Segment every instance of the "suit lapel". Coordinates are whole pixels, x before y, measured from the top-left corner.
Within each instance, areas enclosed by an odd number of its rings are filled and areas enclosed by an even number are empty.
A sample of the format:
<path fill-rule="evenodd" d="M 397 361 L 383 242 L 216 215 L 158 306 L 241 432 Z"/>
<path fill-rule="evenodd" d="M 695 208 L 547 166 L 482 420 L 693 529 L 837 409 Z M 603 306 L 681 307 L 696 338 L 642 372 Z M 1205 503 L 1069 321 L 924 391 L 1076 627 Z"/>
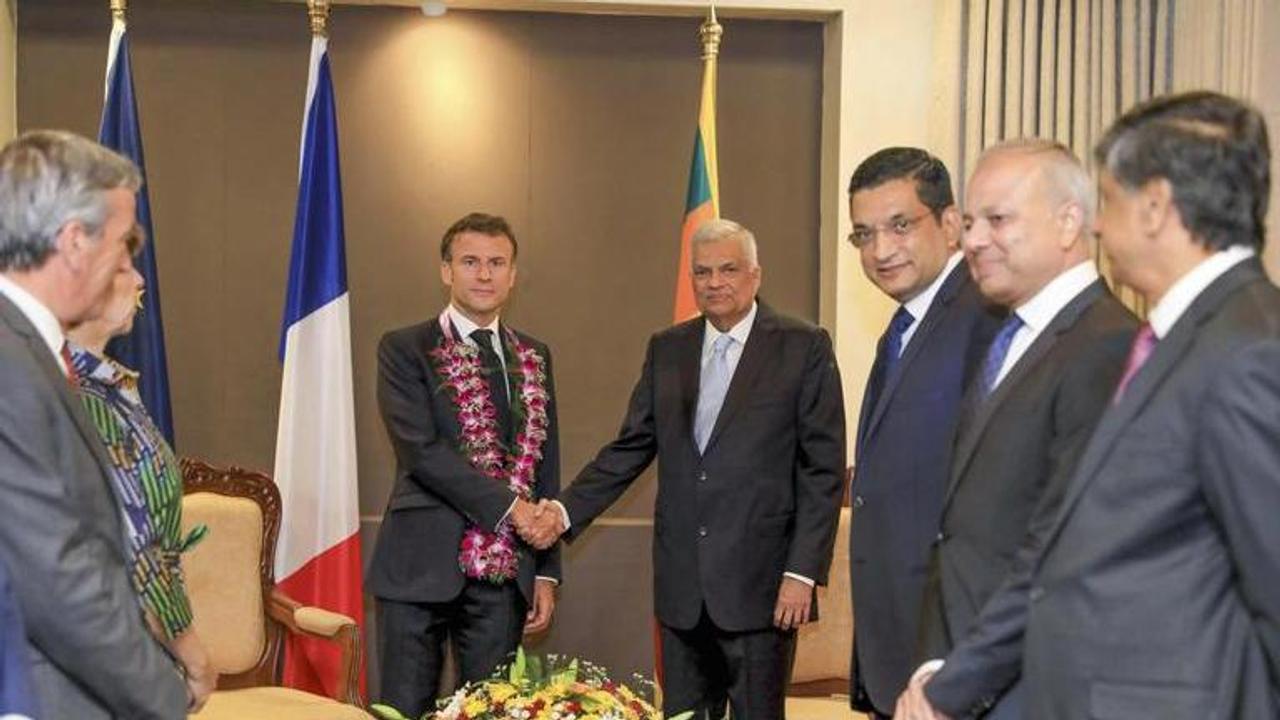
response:
<path fill-rule="evenodd" d="M 755 379 L 766 363 L 767 358 L 778 356 L 772 351 L 775 340 L 774 327 L 774 314 L 762 301 L 758 306 L 756 318 L 750 334 L 734 371 L 722 405 L 703 453 L 708 454 L 726 426 L 747 401 L 755 384 Z M 695 389 L 695 407 L 697 393 Z"/>
<path fill-rule="evenodd" d="M 883 380 L 884 384 L 875 407 L 871 409 L 871 417 L 865 432 L 859 431 L 864 443 L 869 440 L 886 412 L 892 397 L 912 364 L 923 351 L 929 337 L 940 325 L 948 307 L 969 280 L 968 271 L 962 260 L 947 277 L 911 338 L 904 353 L 891 374 Z"/>
<path fill-rule="evenodd" d="M 1088 286 L 1059 311 L 986 400 L 977 397 L 979 381 L 971 383 L 966 397 L 972 414 L 966 418 L 966 423 L 960 426 L 952 466 L 951 478 L 944 501 L 944 508 L 948 505 L 983 436 L 990 421 L 1006 400 L 1056 344 L 1060 336 L 1070 331 L 1091 306 L 1107 292 L 1102 281 L 1098 280 Z"/>
<path fill-rule="evenodd" d="M 1166 378 L 1187 355 L 1199 334 L 1200 326 L 1213 317 L 1224 302 L 1240 287 L 1258 280 L 1266 280 L 1258 260 L 1249 260 L 1225 273 L 1208 286 L 1179 319 L 1165 338 L 1159 341 L 1147 362 L 1129 383 L 1120 402 L 1109 406 L 1100 419 L 1073 475 L 1054 523 L 1044 545 L 1046 549 L 1053 543 L 1074 506 L 1090 483 L 1095 479 L 1102 464 L 1106 461 L 1120 436 L 1133 419 L 1151 400 Z"/>
<path fill-rule="evenodd" d="M 701 316 L 694 321 L 689 322 L 681 330 L 676 353 L 681 396 L 683 405 L 681 416 L 686 426 L 682 432 L 683 437 L 687 437 L 696 454 L 696 444 L 693 437 L 693 431 L 700 380 L 702 346 L 704 341 L 706 321 Z"/>
<path fill-rule="evenodd" d="M 28 349 L 52 390 L 68 412 L 75 426 L 106 479 L 112 471 L 111 465 L 105 449 L 96 429 L 91 425 L 81 402 L 56 359 L 52 355 L 47 345 L 36 329 L 15 305 L 4 296 L 0 294 L 0 315 L 14 332 L 25 340 Z M 108 487 L 109 491 L 115 496 L 114 487 Z"/>

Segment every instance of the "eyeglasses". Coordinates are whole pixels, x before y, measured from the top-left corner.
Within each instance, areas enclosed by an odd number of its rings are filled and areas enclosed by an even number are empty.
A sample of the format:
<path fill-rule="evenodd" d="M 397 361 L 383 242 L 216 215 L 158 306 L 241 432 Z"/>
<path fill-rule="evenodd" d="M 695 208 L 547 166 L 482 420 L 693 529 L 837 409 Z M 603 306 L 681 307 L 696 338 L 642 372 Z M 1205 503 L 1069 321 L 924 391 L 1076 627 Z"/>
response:
<path fill-rule="evenodd" d="M 879 232 L 887 232 L 900 239 L 908 236 L 919 222 L 931 213 L 927 210 L 913 217 L 896 217 L 881 225 L 857 226 L 848 236 L 848 241 L 856 248 L 860 249 L 872 244 Z"/>

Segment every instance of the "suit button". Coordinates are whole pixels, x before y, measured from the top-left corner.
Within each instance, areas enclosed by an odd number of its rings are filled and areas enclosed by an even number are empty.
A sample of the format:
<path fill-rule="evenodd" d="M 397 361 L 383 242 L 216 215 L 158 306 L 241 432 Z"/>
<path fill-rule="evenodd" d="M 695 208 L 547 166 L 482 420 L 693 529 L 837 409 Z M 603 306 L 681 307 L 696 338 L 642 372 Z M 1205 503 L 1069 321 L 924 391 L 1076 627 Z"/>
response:
<path fill-rule="evenodd" d="M 864 506 L 865 502 L 861 495 L 858 495 L 853 498 L 852 504 L 853 508 L 860 508 Z"/>
<path fill-rule="evenodd" d="M 1045 593 L 1044 589 L 1039 586 L 1033 586 L 1029 592 L 1029 600 L 1034 603 L 1042 599 Z"/>
<path fill-rule="evenodd" d="M 935 544 L 941 544 L 948 538 L 944 532 L 938 532 L 935 538 Z"/>
<path fill-rule="evenodd" d="M 698 533 L 699 537 L 704 538 L 708 535 L 707 530 L 704 526 L 698 528 Z"/>
<path fill-rule="evenodd" d="M 701 481 L 705 482 L 707 479 L 707 474 L 705 471 L 701 471 L 698 477 L 698 480 Z"/>

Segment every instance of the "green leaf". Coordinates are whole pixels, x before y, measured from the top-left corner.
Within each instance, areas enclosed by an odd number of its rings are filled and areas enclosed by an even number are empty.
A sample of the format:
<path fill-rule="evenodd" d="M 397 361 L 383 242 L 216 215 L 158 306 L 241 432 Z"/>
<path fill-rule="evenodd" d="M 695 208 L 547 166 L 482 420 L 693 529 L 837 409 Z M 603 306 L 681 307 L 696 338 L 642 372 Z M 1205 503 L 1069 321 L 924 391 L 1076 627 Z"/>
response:
<path fill-rule="evenodd" d="M 554 684 L 568 684 L 577 680 L 579 667 L 577 659 L 573 659 L 567 667 L 557 672 L 550 678 L 549 683 Z"/>
<path fill-rule="evenodd" d="M 688 720 L 694 716 L 694 711 L 685 711 L 666 720 Z"/>
<path fill-rule="evenodd" d="M 375 703 L 369 706 L 369 710 L 377 717 L 383 720 L 410 720 L 395 708 L 387 705 Z"/>
<path fill-rule="evenodd" d="M 517 648 L 515 661 L 511 664 L 509 679 L 512 684 L 519 685 L 523 680 L 525 676 L 527 664 L 527 660 L 522 646 Z"/>
<path fill-rule="evenodd" d="M 543 686 L 545 677 L 543 660 L 536 656 L 526 656 L 527 669 L 526 670 L 526 678 L 532 687 L 536 688 Z"/>

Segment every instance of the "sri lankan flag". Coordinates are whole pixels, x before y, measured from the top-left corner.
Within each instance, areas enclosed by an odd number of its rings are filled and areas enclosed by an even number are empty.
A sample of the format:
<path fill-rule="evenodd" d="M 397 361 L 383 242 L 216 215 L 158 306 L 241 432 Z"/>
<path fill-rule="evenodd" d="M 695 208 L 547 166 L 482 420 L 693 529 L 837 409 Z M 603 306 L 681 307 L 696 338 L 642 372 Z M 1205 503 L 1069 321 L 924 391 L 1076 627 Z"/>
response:
<path fill-rule="evenodd" d="M 702 81 L 698 128 L 695 134 L 692 161 L 689 178 L 675 296 L 674 319 L 676 323 L 689 319 L 697 314 L 691 283 L 690 264 L 691 260 L 690 239 L 702 222 L 720 217 L 716 133 L 716 64 L 722 28 L 716 21 L 714 9 L 700 31 L 703 47 L 704 70 Z"/>

